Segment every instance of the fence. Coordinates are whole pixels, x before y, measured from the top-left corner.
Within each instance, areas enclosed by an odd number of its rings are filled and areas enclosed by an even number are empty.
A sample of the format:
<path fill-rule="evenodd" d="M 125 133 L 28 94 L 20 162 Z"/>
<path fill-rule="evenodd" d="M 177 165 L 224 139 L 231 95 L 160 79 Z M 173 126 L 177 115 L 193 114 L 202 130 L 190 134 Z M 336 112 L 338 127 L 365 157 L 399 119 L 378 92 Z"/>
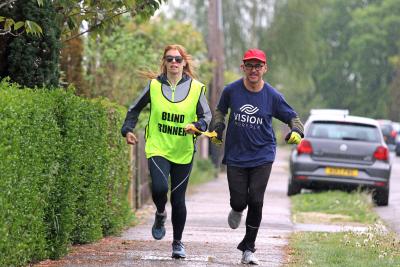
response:
<path fill-rule="evenodd" d="M 129 201 L 132 209 L 136 209 L 140 208 L 143 204 L 147 202 L 151 195 L 150 184 L 151 182 L 148 169 L 147 161 L 144 150 L 145 146 L 145 142 L 142 134 L 138 134 L 137 136 L 139 140 L 138 144 L 134 146 L 131 146 L 130 157 L 130 171 L 131 181 L 129 193 Z"/>

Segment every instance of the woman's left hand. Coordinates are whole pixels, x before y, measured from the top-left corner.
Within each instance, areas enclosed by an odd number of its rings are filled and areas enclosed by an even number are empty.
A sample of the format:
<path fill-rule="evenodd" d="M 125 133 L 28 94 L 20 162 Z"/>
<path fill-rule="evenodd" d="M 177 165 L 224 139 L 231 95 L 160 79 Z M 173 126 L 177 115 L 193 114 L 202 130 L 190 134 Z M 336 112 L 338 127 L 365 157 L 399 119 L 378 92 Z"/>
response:
<path fill-rule="evenodd" d="M 198 131 L 196 131 L 196 126 L 195 128 L 194 124 L 188 124 L 184 129 L 186 133 L 190 134 L 194 134 Z"/>

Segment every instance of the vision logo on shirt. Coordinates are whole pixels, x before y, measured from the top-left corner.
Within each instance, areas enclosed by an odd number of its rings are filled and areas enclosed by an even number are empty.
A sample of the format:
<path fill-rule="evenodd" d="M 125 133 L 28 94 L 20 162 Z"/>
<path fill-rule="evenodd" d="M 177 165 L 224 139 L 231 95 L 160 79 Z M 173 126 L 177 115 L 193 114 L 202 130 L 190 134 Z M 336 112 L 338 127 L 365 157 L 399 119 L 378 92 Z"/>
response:
<path fill-rule="evenodd" d="M 250 115 L 254 114 L 258 111 L 260 110 L 258 108 L 253 106 L 249 104 L 247 104 L 243 105 L 240 109 L 240 111 Z"/>
<path fill-rule="evenodd" d="M 241 113 L 238 113 L 234 112 L 234 117 L 235 125 L 239 127 L 242 127 L 256 129 L 260 129 L 260 125 L 263 123 L 263 119 L 264 118 L 253 115 L 259 111 L 259 108 L 251 105 L 252 104 L 246 104 L 239 108 L 240 112 Z"/>

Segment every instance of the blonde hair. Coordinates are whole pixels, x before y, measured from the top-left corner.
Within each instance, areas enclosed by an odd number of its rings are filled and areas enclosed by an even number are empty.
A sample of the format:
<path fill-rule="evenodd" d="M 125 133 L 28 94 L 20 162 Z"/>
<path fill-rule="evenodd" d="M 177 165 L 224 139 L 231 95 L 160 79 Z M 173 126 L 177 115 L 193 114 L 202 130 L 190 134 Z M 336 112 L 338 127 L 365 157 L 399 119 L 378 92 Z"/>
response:
<path fill-rule="evenodd" d="M 165 56 L 168 51 L 173 50 L 177 50 L 183 58 L 185 62 L 185 65 L 183 69 L 183 74 L 185 74 L 194 79 L 197 77 L 197 76 L 194 70 L 192 56 L 186 52 L 186 50 L 182 45 L 176 44 L 170 44 L 172 45 L 167 45 L 164 50 L 160 65 L 160 73 L 158 74 L 152 71 L 146 70 L 144 70 L 138 71 L 139 75 L 149 79 L 153 79 L 162 74 L 166 75 L 167 73 Z"/>

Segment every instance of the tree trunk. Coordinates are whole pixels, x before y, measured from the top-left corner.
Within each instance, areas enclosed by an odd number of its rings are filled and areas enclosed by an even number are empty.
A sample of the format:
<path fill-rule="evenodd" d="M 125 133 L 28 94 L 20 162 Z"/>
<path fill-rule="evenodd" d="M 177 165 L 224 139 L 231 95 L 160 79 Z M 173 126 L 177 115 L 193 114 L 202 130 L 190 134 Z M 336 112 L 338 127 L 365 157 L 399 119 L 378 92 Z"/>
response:
<path fill-rule="evenodd" d="M 223 39 L 222 16 L 222 6 L 220 0 L 209 0 L 208 21 L 208 56 L 210 61 L 214 63 L 213 70 L 213 77 L 210 84 L 209 89 L 210 109 L 214 111 L 218 102 L 221 93 L 224 85 L 224 60 Z M 213 145 L 210 145 L 210 152 L 211 158 L 215 166 L 219 167 L 221 161 L 222 149 L 217 148 Z"/>
<path fill-rule="evenodd" d="M 76 94 L 80 96 L 84 96 L 89 97 L 90 93 L 84 81 L 82 64 L 84 47 L 81 37 L 77 37 L 66 42 L 63 47 L 61 51 L 61 55 L 60 66 L 62 73 L 62 77 L 63 83 L 68 84 L 73 84 L 76 88 Z"/>

